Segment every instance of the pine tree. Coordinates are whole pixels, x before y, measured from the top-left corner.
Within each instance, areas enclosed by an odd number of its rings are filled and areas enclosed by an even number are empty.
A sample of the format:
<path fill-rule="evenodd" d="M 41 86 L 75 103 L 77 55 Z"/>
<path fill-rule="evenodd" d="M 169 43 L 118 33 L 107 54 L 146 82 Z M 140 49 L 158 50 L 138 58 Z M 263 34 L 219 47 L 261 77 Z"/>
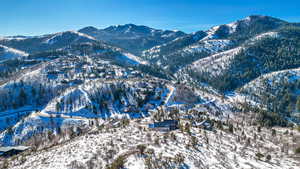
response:
<path fill-rule="evenodd" d="M 229 124 L 229 132 L 232 133 L 234 132 L 234 128 L 232 124 Z"/>
<path fill-rule="evenodd" d="M 266 158 L 267 161 L 270 161 L 271 159 L 271 155 L 269 153 Z"/>
<path fill-rule="evenodd" d="M 56 104 L 56 112 L 60 112 L 60 103 L 58 101 Z"/>
<path fill-rule="evenodd" d="M 288 109 L 288 112 L 293 112 L 294 111 L 294 107 L 293 103 L 290 102 L 287 109 Z M 296 106 L 300 106 L 300 99 L 299 101 L 299 105 Z M 298 99 L 297 102 L 298 104 Z M 298 110 L 298 107 L 297 108 Z"/>
<path fill-rule="evenodd" d="M 276 130 L 274 129 L 272 129 L 272 135 L 273 137 L 276 136 Z"/>
<path fill-rule="evenodd" d="M 261 130 L 261 126 L 258 126 L 257 130 L 260 134 Z"/>
<path fill-rule="evenodd" d="M 300 96 L 298 96 L 297 99 L 296 105 L 297 111 L 300 111 Z"/>
<path fill-rule="evenodd" d="M 25 92 L 23 88 L 21 88 L 19 94 L 20 106 L 24 106 L 24 105 L 26 102 L 27 97 Z"/>

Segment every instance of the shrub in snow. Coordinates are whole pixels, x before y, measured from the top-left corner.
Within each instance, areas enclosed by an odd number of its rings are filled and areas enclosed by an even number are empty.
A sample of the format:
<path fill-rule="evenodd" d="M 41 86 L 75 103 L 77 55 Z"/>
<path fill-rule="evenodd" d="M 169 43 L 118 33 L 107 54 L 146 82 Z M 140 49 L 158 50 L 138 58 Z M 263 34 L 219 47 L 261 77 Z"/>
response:
<path fill-rule="evenodd" d="M 300 147 L 297 147 L 295 150 L 296 155 L 297 154 L 300 154 Z"/>

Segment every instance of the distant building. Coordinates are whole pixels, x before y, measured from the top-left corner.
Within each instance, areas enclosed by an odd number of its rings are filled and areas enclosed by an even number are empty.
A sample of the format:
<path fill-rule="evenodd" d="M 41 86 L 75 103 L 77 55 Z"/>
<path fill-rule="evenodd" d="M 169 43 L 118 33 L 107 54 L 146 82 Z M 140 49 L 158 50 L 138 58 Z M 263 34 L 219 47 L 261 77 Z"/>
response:
<path fill-rule="evenodd" d="M 20 153 L 24 151 L 29 149 L 29 147 L 23 146 L 14 146 L 10 147 L 0 147 L 0 156 L 5 157 L 9 157 Z"/>
<path fill-rule="evenodd" d="M 150 126 L 148 126 L 150 129 L 162 131 L 169 131 L 179 129 L 179 121 L 177 120 L 165 120 L 161 122 L 155 122 L 151 124 L 148 125 Z"/>

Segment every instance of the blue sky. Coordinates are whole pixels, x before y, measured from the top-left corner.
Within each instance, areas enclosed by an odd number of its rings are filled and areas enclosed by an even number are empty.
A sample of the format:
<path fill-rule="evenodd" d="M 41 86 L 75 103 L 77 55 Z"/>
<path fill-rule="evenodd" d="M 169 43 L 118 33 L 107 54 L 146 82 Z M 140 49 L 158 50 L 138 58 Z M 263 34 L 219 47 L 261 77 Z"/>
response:
<path fill-rule="evenodd" d="M 207 29 L 212 26 L 231 22 L 253 14 L 267 15 L 280 18 L 292 22 L 300 22 L 300 0 L 205 0 L 1 0 L 0 13 L 0 36 L 15 35 L 37 35 L 68 30 L 77 30 L 86 26 L 94 26 L 99 28 L 103 28 L 111 25 L 131 23 L 144 25 L 162 29 L 181 30 L 188 32 Z"/>

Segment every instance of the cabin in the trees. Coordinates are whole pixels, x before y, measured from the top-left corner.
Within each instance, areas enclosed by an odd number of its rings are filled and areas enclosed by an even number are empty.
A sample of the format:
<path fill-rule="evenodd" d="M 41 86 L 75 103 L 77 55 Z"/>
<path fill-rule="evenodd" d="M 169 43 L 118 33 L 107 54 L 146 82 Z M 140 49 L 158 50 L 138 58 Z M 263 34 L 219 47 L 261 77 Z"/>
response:
<path fill-rule="evenodd" d="M 169 131 L 179 129 L 179 121 L 177 120 L 165 120 L 161 122 L 155 122 L 151 124 L 149 124 L 149 128 L 153 130 L 165 131 Z"/>

